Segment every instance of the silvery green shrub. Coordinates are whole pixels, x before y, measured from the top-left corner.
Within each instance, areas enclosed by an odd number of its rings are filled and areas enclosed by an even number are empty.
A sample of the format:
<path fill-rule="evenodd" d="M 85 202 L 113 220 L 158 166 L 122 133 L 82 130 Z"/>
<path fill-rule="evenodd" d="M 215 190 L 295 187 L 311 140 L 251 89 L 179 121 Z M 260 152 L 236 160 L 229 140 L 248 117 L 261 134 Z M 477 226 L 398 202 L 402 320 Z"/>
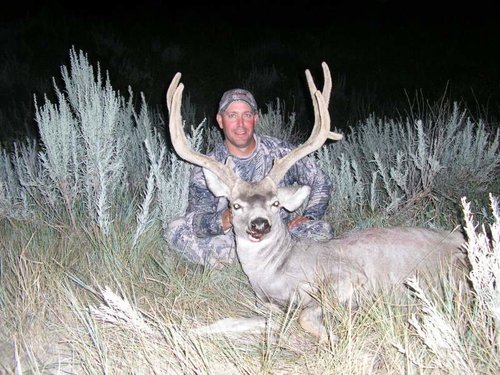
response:
<path fill-rule="evenodd" d="M 164 136 L 165 123 L 159 112 L 151 109 L 141 93 L 139 110 L 134 109 L 132 89 L 127 100 L 112 88 L 109 77 L 103 80 L 99 65 L 94 69 L 83 52 L 70 51 L 70 66 L 61 68 L 63 87 L 54 86 L 56 100 L 52 102 L 46 97 L 40 106 L 36 100 L 36 119 L 40 134 L 40 143 L 30 141 L 17 143 L 11 153 L 2 150 L 0 160 L 0 211 L 3 216 L 18 217 L 40 213 L 51 218 L 65 212 L 75 224 L 80 215 L 97 224 L 106 235 L 113 220 L 127 215 L 125 207 L 134 207 L 137 224 L 133 242 L 157 219 L 164 223 L 185 210 L 190 165 L 178 159 L 174 151 L 168 148 Z M 488 191 L 495 182 L 500 161 L 498 132 L 492 134 L 481 121 L 475 122 L 466 117 L 466 112 L 455 106 L 452 111 L 440 113 L 433 118 L 396 120 L 375 118 L 374 114 L 346 132 L 344 140 L 323 146 L 316 154 L 318 161 L 333 181 L 334 188 L 327 218 L 336 224 L 376 216 L 389 216 L 410 205 L 417 205 L 424 199 L 457 202 L 462 195 L 472 196 Z M 275 104 L 269 104 L 265 113 L 261 111 L 258 132 L 279 137 L 297 144 L 302 141 L 296 130 L 295 115 L 286 113 L 282 102 L 277 100 Z M 196 150 L 206 152 L 222 139 L 218 128 L 208 126 L 206 120 L 196 127 L 196 109 L 187 96 L 182 109 L 188 136 Z"/>
<path fill-rule="evenodd" d="M 298 143 L 300 137 L 297 133 L 296 123 L 295 122 L 296 118 L 293 112 L 288 114 L 285 111 L 283 102 L 277 99 L 275 103 L 268 103 L 266 112 L 259 111 L 259 121 L 256 130 L 258 133 L 268 135 L 294 143 Z"/>
<path fill-rule="evenodd" d="M 486 225 L 479 225 L 471 211 L 471 206 L 466 197 L 462 197 L 461 201 L 463 208 L 465 225 L 464 228 L 468 238 L 465 247 L 471 267 L 469 278 L 474 289 L 476 297 L 480 304 L 483 313 L 492 317 L 493 321 L 488 323 L 493 325 L 492 329 L 487 330 L 495 337 L 493 342 L 500 345 L 500 333 L 497 331 L 500 326 L 500 289 L 499 285 L 500 279 L 500 209 L 497 197 L 490 193 L 489 195 L 492 219 L 490 223 Z"/>
<path fill-rule="evenodd" d="M 78 215 L 84 215 L 97 223 L 103 233 L 108 233 L 121 201 L 131 199 L 131 191 L 145 184 L 147 172 L 147 158 L 144 147 L 144 139 L 153 138 L 154 132 L 143 97 L 143 110 L 136 114 L 132 105 L 132 99 L 127 100 L 112 88 L 109 77 L 103 80 L 99 66 L 94 70 L 85 54 L 71 49 L 70 54 L 70 66 L 61 68 L 63 88 L 59 88 L 54 79 L 55 102 L 51 102 L 46 95 L 41 105 L 35 97 L 36 112 L 35 117 L 40 136 L 40 143 L 29 142 L 16 144 L 14 153 L 9 158 L 4 154 L 1 170 L 6 179 L 2 191 L 3 201 L 10 200 L 13 205 L 29 198 L 28 205 L 47 215 L 65 210 L 74 223 Z"/>
<path fill-rule="evenodd" d="M 128 145 L 133 127 L 131 104 L 112 88 L 109 77 L 103 82 L 99 64 L 95 72 L 85 54 L 71 49 L 70 54 L 70 69 L 64 66 L 61 69 L 64 86 L 64 92 L 54 84 L 57 97 L 57 104 L 53 104 L 46 97 L 44 106 L 36 106 L 36 118 L 42 140 L 40 156 L 42 167 L 50 182 L 69 211 L 73 212 L 77 203 L 83 203 L 86 207 L 88 215 L 96 221 L 103 233 L 108 234 L 112 220 L 111 210 L 117 199 L 126 193 L 127 181 L 126 154 L 130 151 Z"/>
<path fill-rule="evenodd" d="M 330 213 L 334 221 L 341 222 L 354 215 L 367 215 L 379 212 L 383 215 L 390 215 L 410 206 L 432 199 L 438 205 L 447 201 L 458 204 L 461 196 L 466 195 L 477 197 L 491 189 L 497 181 L 500 162 L 498 131 L 491 134 L 481 121 L 475 123 L 465 116 L 466 112 L 455 106 L 453 111 L 446 116 L 440 116 L 439 121 L 387 120 L 371 116 L 346 133 L 344 140 L 326 145 L 316 153 L 321 165 L 333 180 L 334 190 L 330 206 Z"/>

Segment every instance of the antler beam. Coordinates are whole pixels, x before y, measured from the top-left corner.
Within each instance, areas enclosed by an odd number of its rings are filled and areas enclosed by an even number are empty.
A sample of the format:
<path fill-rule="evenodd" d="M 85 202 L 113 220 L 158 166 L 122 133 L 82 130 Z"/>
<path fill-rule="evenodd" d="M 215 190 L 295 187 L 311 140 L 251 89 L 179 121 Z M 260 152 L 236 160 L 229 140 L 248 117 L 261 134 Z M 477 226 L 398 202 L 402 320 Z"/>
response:
<path fill-rule="evenodd" d="M 327 64 L 323 61 L 322 65 L 324 77 L 324 82 L 323 91 L 319 91 L 315 85 L 309 70 L 305 72 L 309 88 L 313 102 L 315 120 L 312 132 L 307 141 L 282 158 L 275 161 L 272 169 L 267 176 L 277 183 L 283 178 L 286 173 L 297 161 L 320 148 L 325 143 L 328 138 L 334 140 L 339 140 L 343 138 L 341 134 L 330 131 L 330 118 L 328 110 L 329 99 L 331 92 L 332 84 L 330 71 Z"/>
<path fill-rule="evenodd" d="M 172 143 L 177 154 L 183 159 L 196 165 L 209 170 L 219 177 L 228 187 L 233 186 L 236 176 L 230 167 L 219 162 L 203 154 L 193 150 L 185 134 L 183 126 L 183 121 L 181 113 L 182 97 L 184 86 L 180 81 L 181 73 L 177 73 L 174 77 L 167 91 L 166 99 L 169 112 L 169 129 Z"/>

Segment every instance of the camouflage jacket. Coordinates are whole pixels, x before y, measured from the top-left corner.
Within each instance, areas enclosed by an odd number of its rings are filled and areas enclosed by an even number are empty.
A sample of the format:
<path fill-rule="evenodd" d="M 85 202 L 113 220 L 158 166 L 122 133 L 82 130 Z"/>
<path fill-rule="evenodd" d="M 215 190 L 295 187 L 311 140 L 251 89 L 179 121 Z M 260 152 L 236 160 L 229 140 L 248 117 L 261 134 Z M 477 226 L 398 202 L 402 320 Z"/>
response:
<path fill-rule="evenodd" d="M 193 214 L 193 229 L 198 237 L 204 237 L 223 234 L 222 219 L 222 213 L 228 206 L 227 198 L 217 198 L 208 189 L 201 167 L 195 166 L 191 171 L 186 214 Z M 290 168 L 279 185 L 286 186 L 297 184 L 311 186 L 310 196 L 302 214 L 313 219 L 317 220 L 322 218 L 326 209 L 331 195 L 332 185 L 330 179 L 318 166 L 312 157 L 308 156 L 303 158 Z M 290 152 L 295 147 L 288 142 L 264 135 L 255 135 L 257 142 L 256 150 L 248 158 L 239 158 L 231 156 L 234 163 L 236 175 L 248 182 L 259 181 L 265 177 L 271 169 L 274 160 L 280 158 Z M 223 163 L 230 155 L 224 143 L 219 143 L 207 155 Z M 281 215 L 284 221 L 288 222 L 291 218 L 291 214 L 283 208 Z"/>

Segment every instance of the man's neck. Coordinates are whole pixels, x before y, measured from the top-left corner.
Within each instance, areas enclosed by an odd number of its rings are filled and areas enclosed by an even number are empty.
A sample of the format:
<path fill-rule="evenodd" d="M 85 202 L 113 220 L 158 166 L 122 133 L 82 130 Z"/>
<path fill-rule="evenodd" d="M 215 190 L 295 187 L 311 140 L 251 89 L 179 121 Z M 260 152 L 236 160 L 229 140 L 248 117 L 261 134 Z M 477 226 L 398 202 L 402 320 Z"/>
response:
<path fill-rule="evenodd" d="M 254 136 L 252 141 L 248 146 L 244 147 L 237 147 L 232 144 L 226 140 L 224 142 L 225 145 L 230 154 L 236 157 L 241 158 L 245 158 L 249 156 L 255 151 L 257 144 L 257 142 L 255 136 Z"/>

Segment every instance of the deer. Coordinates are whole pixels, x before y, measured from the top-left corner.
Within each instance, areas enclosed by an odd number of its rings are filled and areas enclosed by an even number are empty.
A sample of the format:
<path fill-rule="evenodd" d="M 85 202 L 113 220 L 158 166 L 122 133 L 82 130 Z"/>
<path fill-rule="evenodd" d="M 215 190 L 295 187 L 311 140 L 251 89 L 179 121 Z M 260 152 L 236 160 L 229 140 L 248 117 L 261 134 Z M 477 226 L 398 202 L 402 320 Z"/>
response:
<path fill-rule="evenodd" d="M 331 75 L 328 65 L 323 61 L 322 66 L 324 81 L 322 90 L 318 90 L 308 68 L 305 73 L 314 111 L 314 124 L 309 138 L 282 158 L 274 161 L 272 169 L 260 182 L 247 182 L 239 178 L 233 170 L 230 156 L 223 164 L 191 148 L 184 131 L 181 109 L 184 85 L 180 83 L 181 73 L 175 74 L 167 91 L 167 105 L 169 113 L 169 129 L 172 145 L 181 159 L 203 168 L 208 187 L 216 197 L 226 197 L 232 210 L 237 258 L 259 302 L 273 310 L 287 308 L 292 304 L 297 305 L 299 325 L 321 342 L 325 342 L 329 336 L 323 321 L 322 307 L 315 295 L 322 284 L 333 288 L 340 303 L 352 303 L 358 290 L 376 291 L 380 288 L 401 285 L 406 279 L 420 272 L 436 273 L 443 262 L 452 262 L 463 258 L 462 245 L 465 239 L 460 232 L 411 227 L 370 228 L 352 231 L 328 241 L 295 240 L 280 217 L 280 210 L 296 211 L 308 197 L 310 190 L 308 186 L 279 187 L 278 183 L 298 160 L 316 151 L 329 139 L 336 141 L 343 139 L 343 135 L 330 130 L 330 117 L 328 108 L 332 85 Z"/>

